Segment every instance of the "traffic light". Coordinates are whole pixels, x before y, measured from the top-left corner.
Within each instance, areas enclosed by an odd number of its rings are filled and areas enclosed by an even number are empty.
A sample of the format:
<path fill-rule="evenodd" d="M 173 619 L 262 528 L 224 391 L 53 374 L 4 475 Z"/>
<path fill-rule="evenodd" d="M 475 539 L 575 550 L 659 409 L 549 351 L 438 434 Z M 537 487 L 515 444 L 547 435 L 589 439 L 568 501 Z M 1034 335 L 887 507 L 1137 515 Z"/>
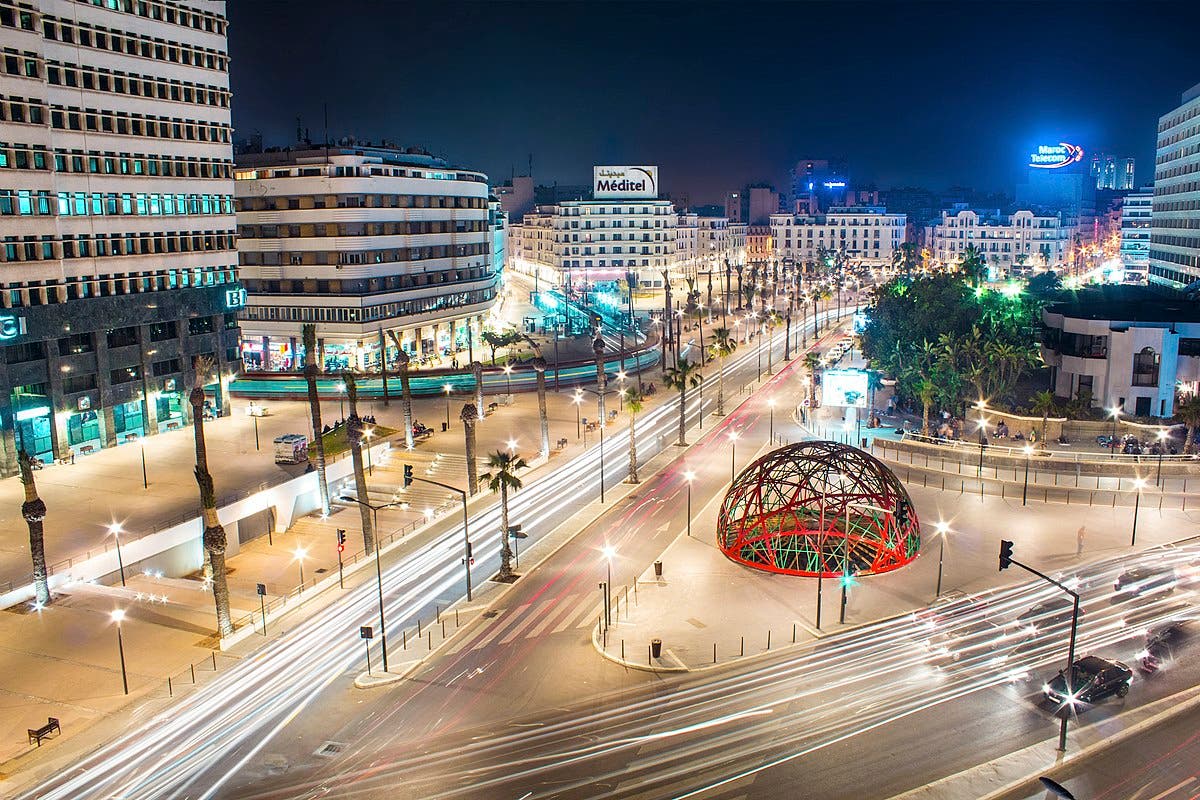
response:
<path fill-rule="evenodd" d="M 404 466 L 404 471 L 403 484 L 405 488 L 409 487 L 412 485 L 414 478 L 412 465 L 406 464 Z"/>
<path fill-rule="evenodd" d="M 1007 540 L 1001 540 L 1000 544 L 999 565 L 999 570 L 1007 569 L 1011 565 L 1012 561 L 1014 542 Z"/>
<path fill-rule="evenodd" d="M 345 551 L 346 533 L 345 529 L 337 529 L 336 533 L 337 537 L 337 550 L 339 553 Z"/>

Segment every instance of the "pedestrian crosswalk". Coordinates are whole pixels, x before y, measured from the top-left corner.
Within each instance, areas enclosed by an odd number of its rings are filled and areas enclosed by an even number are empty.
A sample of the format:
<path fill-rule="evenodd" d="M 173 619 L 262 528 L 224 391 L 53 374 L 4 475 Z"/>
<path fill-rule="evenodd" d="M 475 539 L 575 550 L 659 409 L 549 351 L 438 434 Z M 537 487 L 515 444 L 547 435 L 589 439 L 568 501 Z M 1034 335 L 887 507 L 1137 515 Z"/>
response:
<path fill-rule="evenodd" d="M 557 634 L 568 630 L 590 628 L 598 619 L 601 612 L 601 603 L 596 593 L 573 593 L 519 605 L 510 609 L 502 609 L 481 628 L 472 631 L 450 646 L 446 652 L 451 655 L 460 652 L 480 650 L 493 645 L 509 645 L 520 639 L 534 639 L 547 634 Z"/>

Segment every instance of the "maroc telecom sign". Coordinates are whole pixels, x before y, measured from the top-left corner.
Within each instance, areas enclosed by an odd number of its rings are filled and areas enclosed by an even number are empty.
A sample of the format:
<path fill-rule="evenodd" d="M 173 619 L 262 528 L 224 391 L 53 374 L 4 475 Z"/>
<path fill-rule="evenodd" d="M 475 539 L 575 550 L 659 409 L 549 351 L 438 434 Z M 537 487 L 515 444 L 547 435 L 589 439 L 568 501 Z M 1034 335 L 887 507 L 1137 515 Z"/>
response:
<path fill-rule="evenodd" d="M 1064 142 L 1054 145 L 1039 145 L 1036 151 L 1030 154 L 1030 160 L 1028 166 L 1033 168 L 1052 169 L 1066 167 L 1081 160 L 1084 152 L 1082 147 Z"/>
<path fill-rule="evenodd" d="M 658 195 L 658 166 L 594 166 L 593 197 L 597 199 L 656 199 Z"/>

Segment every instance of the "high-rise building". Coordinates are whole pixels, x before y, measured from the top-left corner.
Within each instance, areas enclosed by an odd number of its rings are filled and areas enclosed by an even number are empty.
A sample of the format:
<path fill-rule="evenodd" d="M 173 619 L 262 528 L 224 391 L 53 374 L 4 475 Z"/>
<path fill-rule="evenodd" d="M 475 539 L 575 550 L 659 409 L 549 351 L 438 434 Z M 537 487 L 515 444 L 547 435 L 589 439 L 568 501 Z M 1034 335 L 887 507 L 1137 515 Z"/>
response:
<path fill-rule="evenodd" d="M 1067 230 L 1075 246 L 1067 258 L 1074 267 L 1082 246 L 1091 245 L 1096 235 L 1096 191 L 1095 182 L 1083 161 L 1084 152 L 1082 147 L 1064 142 L 1040 145 L 1030 156 L 1026 171 L 1026 180 L 1017 186 L 1016 201 L 1019 208 L 1030 210 L 1039 216 L 1060 215 L 1063 229 Z"/>
<path fill-rule="evenodd" d="M 854 205 L 854 200 L 846 198 L 849 184 L 844 165 L 824 159 L 802 159 L 796 163 L 792 171 L 792 209 L 793 213 L 813 215 L 836 207 Z"/>
<path fill-rule="evenodd" d="M 0 327 L 0 475 L 13 473 L 18 448 L 45 459 L 82 455 L 189 423 L 192 414 L 187 402 L 197 356 L 211 356 L 215 364 L 213 413 L 229 414 L 227 382 L 239 369 L 237 313 L 245 298 L 237 277 L 225 2 L 210 0 L 33 1 L 0 4 L 0 40 L 4 47 L 0 84 L 0 216 L 5 217 L 0 261 L 4 262 Z"/>
<path fill-rule="evenodd" d="M 1146 276 L 1149 260 L 1153 190 L 1151 186 L 1140 191 L 1125 195 L 1121 209 L 1119 253 L 1123 268 L 1128 272 L 1137 273 L 1143 280 Z"/>
<path fill-rule="evenodd" d="M 1200 83 L 1183 94 L 1180 106 L 1160 118 L 1158 127 L 1154 190 L 1152 206 L 1149 270 L 1150 281 L 1178 288 L 1186 287 L 1200 279 L 1200 181 L 1196 177 L 1200 167 Z"/>
<path fill-rule="evenodd" d="M 1101 190 L 1127 191 L 1135 188 L 1135 160 L 1131 158 L 1119 158 L 1103 153 L 1092 156 L 1090 174 L 1095 180 L 1095 189 Z"/>
<path fill-rule="evenodd" d="M 449 165 L 441 158 L 393 147 L 347 142 L 334 146 L 303 146 L 238 157 L 235 185 L 240 256 L 248 298 L 242 317 L 243 353 L 248 366 L 266 369 L 296 369 L 300 362 L 303 323 L 315 323 L 325 368 L 377 369 L 383 352 L 395 359 L 397 344 L 412 356 L 446 354 L 478 343 L 484 316 L 497 300 L 499 265 L 493 260 L 495 228 L 502 220 L 499 207 L 490 208 L 487 175 Z"/>

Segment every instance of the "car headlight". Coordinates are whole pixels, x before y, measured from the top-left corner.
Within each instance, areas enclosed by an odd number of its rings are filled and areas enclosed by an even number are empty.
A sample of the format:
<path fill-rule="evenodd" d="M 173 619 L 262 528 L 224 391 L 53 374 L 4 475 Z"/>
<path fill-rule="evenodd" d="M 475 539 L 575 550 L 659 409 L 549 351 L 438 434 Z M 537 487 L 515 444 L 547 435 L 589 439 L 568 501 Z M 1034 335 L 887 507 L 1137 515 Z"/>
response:
<path fill-rule="evenodd" d="M 1051 692 L 1051 686 L 1048 684 L 1043 684 L 1042 689 L 1043 693 L 1049 695 Z"/>

